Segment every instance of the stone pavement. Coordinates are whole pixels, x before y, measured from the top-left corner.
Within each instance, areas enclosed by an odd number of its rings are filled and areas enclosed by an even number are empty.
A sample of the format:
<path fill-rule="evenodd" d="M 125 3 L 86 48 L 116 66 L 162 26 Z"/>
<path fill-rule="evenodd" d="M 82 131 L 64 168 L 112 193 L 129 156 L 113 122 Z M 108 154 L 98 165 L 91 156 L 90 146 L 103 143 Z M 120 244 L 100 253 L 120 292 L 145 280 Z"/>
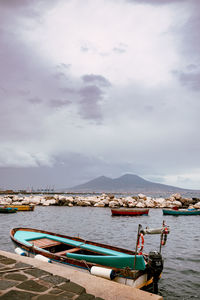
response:
<path fill-rule="evenodd" d="M 40 269 L 31 265 L 22 262 L 18 262 L 14 259 L 6 257 L 7 256 L 0 255 L 0 300 L 30 300 L 62 300 L 66 299 L 75 300 L 103 300 L 102 298 L 96 297 L 91 294 L 86 293 L 86 289 L 83 287 L 73 282 L 68 279 L 51 273 Z"/>
<path fill-rule="evenodd" d="M 77 269 L 58 263 L 50 263 L 38 260 L 34 258 L 23 256 L 0 250 L 0 300 L 8 299 L 9 300 L 34 300 L 38 299 L 47 300 L 61 299 L 96 300 L 163 300 L 162 296 L 157 295 L 150 293 L 125 285 L 117 283 L 113 281 L 91 275 L 87 272 L 83 272 Z"/>

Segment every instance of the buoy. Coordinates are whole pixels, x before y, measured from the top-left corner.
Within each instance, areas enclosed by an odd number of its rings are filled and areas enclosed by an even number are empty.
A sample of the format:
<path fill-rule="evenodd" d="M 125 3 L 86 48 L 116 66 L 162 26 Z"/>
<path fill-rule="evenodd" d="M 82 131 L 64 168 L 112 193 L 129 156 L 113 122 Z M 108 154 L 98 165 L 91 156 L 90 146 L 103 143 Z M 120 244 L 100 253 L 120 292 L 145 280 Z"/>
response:
<path fill-rule="evenodd" d="M 16 250 L 14 250 L 16 254 L 23 256 L 27 256 L 27 253 L 22 249 L 18 247 L 16 248 L 14 249 Z"/>
<path fill-rule="evenodd" d="M 100 267 L 93 266 L 90 270 L 90 273 L 93 275 L 104 278 L 112 280 L 113 279 L 116 277 L 115 271 L 114 270 Z"/>
<path fill-rule="evenodd" d="M 38 260 L 44 261 L 50 263 L 51 263 L 51 260 L 48 258 L 42 255 L 38 254 L 37 255 L 36 254 L 34 258 Z"/>

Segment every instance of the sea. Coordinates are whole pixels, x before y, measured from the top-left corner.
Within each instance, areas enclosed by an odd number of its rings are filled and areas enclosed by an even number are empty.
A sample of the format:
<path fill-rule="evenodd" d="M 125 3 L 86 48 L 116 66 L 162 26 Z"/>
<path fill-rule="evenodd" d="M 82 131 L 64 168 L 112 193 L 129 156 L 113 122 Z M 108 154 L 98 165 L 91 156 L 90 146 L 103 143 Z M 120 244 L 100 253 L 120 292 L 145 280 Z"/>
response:
<path fill-rule="evenodd" d="M 1 230 L 0 241 L 0 249 L 5 251 L 14 252 L 14 246 L 10 239 L 10 229 L 16 227 L 28 227 L 46 230 L 72 236 L 77 236 L 89 240 L 108 244 L 134 250 L 136 246 L 136 241 L 138 225 L 141 224 L 144 228 L 148 227 L 151 228 L 162 227 L 163 219 L 170 228 L 170 233 L 168 236 L 166 245 L 162 247 L 162 255 L 164 259 L 164 268 L 162 276 L 159 282 L 159 293 L 164 299 L 171 300 L 177 300 L 200 299 L 200 216 L 163 216 L 162 209 L 158 209 L 154 208 L 150 209 L 148 216 L 139 216 L 135 217 L 125 216 L 112 217 L 110 208 L 90 207 L 86 207 L 36 206 L 33 212 L 24 211 L 13 214 L 0 214 L 0 226 Z M 147 253 L 153 250 L 159 250 L 160 242 L 160 235 L 145 235 L 144 248 L 144 252 Z"/>

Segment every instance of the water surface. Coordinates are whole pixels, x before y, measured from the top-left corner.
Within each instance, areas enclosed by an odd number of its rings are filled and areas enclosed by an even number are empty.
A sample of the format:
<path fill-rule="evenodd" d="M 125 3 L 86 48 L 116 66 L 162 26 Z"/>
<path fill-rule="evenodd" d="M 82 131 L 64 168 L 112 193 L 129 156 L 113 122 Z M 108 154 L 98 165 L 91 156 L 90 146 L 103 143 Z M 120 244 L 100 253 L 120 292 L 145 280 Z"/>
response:
<path fill-rule="evenodd" d="M 133 250 L 135 249 L 138 224 L 151 227 L 161 227 L 163 219 L 170 226 L 171 232 L 168 238 L 166 246 L 163 247 L 162 252 L 164 259 L 164 269 L 162 277 L 159 283 L 159 292 L 165 299 L 169 300 L 182 299 L 180 300 L 195 299 L 200 299 L 200 242 L 199 238 L 200 226 L 200 216 L 162 216 L 162 209 L 150 209 L 149 216 L 127 217 L 126 216 L 112 217 L 109 208 L 85 207 L 67 207 L 51 206 L 49 207 L 37 206 L 33 212 L 18 212 L 15 214 L 0 214 L 0 226 L 1 230 L 0 249 L 3 250 L 13 252 L 14 248 L 9 236 L 10 229 L 16 227 L 31 227 L 73 236 L 79 236 L 85 239 L 109 244 Z M 152 250 L 159 250 L 160 235 L 149 235 L 145 237 L 144 251 L 147 253 Z"/>

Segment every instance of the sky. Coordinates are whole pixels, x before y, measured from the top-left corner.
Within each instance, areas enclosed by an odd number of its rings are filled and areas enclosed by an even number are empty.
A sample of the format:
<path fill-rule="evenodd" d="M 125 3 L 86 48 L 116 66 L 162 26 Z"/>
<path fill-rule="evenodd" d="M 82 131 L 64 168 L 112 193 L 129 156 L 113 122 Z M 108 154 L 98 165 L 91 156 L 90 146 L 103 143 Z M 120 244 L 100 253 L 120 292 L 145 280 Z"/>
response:
<path fill-rule="evenodd" d="M 150 181 L 191 189 L 200 189 L 200 135 L 199 131 L 200 97 L 200 1 L 192 0 L 59 0 L 55 1 L 29 0 L 0 0 L 0 189 L 11 188 L 15 189 L 40 188 L 64 188 L 83 183 L 102 175 L 115 178 L 128 173 L 138 175 Z"/>

